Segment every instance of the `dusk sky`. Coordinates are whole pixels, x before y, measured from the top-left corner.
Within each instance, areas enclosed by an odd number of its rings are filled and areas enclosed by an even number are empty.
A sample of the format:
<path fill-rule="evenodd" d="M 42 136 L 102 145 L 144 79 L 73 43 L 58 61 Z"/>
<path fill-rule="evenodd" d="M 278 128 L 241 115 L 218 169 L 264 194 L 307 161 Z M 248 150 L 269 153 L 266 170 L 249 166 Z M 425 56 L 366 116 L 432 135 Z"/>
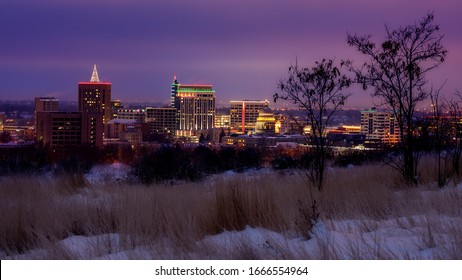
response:
<path fill-rule="evenodd" d="M 37 96 L 53 96 L 63 100 L 77 100 L 77 82 L 90 80 L 93 64 L 97 64 L 100 80 L 112 82 L 112 99 L 134 102 L 146 101 L 168 103 L 171 82 L 175 72 L 180 83 L 210 83 L 214 86 L 218 105 L 227 105 L 230 100 L 243 99 L 271 99 L 280 78 L 286 75 L 288 67 L 297 58 L 300 65 L 309 66 L 321 58 L 352 59 L 358 63 L 364 59 L 346 44 L 346 33 L 371 34 L 378 43 L 384 38 L 384 24 L 396 27 L 414 23 L 430 12 L 435 13 L 435 22 L 440 25 L 448 55 L 446 62 L 430 74 L 431 81 L 437 88 L 447 79 L 444 91 L 449 97 L 457 89 L 462 90 L 461 70 L 462 60 L 462 2 L 458 0 L 429 1 L 425 0 L 392 0 L 382 1 L 360 0 L 237 0 L 231 1 L 209 0 L 42 0 L 1 0 L 0 5 L 0 100 L 30 100 Z M 372 105 L 370 95 L 357 89 L 352 89 L 353 95 L 347 105 L 360 107 Z"/>

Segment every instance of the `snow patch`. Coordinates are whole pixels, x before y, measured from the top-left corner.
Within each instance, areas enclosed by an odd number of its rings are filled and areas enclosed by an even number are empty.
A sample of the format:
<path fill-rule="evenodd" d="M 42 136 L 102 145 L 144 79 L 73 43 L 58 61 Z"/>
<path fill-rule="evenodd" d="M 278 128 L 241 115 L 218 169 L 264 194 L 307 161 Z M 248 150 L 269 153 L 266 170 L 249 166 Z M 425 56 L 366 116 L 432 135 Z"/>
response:
<path fill-rule="evenodd" d="M 114 163 L 110 165 L 97 165 L 92 168 L 85 176 L 86 180 L 93 185 L 104 184 L 124 183 L 133 179 L 131 175 L 131 167 L 125 164 L 121 163 Z"/>

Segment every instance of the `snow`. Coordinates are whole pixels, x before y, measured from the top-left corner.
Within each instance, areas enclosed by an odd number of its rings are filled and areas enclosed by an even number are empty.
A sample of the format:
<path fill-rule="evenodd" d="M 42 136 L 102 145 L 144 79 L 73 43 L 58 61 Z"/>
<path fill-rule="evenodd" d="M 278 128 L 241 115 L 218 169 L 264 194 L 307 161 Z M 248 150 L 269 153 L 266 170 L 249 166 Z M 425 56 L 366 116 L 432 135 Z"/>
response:
<path fill-rule="evenodd" d="M 21 255 L 5 258 L 22 259 L 48 258 L 51 256 L 75 259 L 151 259 L 194 258 L 231 259 L 235 258 L 282 259 L 420 259 L 449 259 L 454 258 L 454 248 L 460 247 L 461 240 L 455 240 L 447 232 L 449 226 L 462 223 L 462 217 L 444 217 L 415 216 L 380 221 L 370 220 L 342 220 L 318 221 L 314 226 L 309 234 L 309 238 L 292 237 L 266 229 L 247 226 L 243 231 L 225 231 L 217 235 L 207 236 L 196 242 L 196 248 L 202 248 L 206 254 L 200 252 L 178 253 L 172 248 L 162 245 L 157 248 L 149 245 L 131 248 L 122 242 L 121 234 L 105 234 L 94 236 L 71 236 L 54 244 L 51 250 L 33 250 Z M 429 221 L 437 222 L 441 228 L 436 227 L 429 231 Z"/>
<path fill-rule="evenodd" d="M 121 163 L 114 163 L 110 165 L 97 165 L 92 168 L 85 176 L 86 180 L 93 185 L 108 184 L 113 184 L 126 182 L 132 180 L 134 180 L 131 175 L 131 167 L 125 164 Z"/>
<path fill-rule="evenodd" d="M 131 242 L 130 238 L 138 238 L 125 236 L 119 233 L 102 234 L 93 236 L 74 235 L 53 243 L 48 248 L 40 248 L 12 256 L 0 251 L 0 259 L 60 259 L 64 258 L 77 259 L 174 259 L 178 258 L 207 259 L 333 259 L 456 259 L 462 255 L 462 217 L 446 215 L 435 212 L 430 213 L 375 219 L 364 217 L 352 219 L 322 219 L 317 221 L 305 238 L 286 232 L 276 232 L 268 229 L 248 226 L 239 231 L 224 231 L 218 234 L 203 237 L 191 245 L 192 251 L 175 248 L 174 243 L 168 240 L 144 241 L 145 243 Z M 92 185 L 118 183 L 130 180 L 131 167 L 120 163 L 115 163 L 109 166 L 94 166 L 85 177 Z M 104 192 L 94 192 L 94 190 L 84 190 L 59 203 L 90 203 L 95 205 L 102 205 L 110 199 Z M 462 195 L 462 184 L 441 191 L 445 195 L 453 197 Z M 249 170 L 244 177 L 249 178 L 270 172 L 270 169 Z M 418 195 L 423 197 L 434 195 L 423 187 Z M 233 170 L 221 174 L 225 179 L 237 175 Z M 403 191 L 396 194 L 406 196 Z"/>

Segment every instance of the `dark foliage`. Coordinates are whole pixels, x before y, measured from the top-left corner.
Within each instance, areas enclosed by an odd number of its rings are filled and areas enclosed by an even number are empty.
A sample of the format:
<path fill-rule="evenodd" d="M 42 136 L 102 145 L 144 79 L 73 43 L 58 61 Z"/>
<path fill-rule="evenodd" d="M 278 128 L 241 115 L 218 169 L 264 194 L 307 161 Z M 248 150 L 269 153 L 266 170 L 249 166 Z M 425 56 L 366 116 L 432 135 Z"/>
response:
<path fill-rule="evenodd" d="M 149 154 L 144 155 L 135 166 L 134 171 L 135 175 L 139 178 L 142 183 L 148 185 L 154 182 L 176 179 L 194 181 L 200 179 L 201 175 L 198 169 L 194 166 L 191 153 L 182 149 L 178 146 L 165 145 L 156 151 Z"/>

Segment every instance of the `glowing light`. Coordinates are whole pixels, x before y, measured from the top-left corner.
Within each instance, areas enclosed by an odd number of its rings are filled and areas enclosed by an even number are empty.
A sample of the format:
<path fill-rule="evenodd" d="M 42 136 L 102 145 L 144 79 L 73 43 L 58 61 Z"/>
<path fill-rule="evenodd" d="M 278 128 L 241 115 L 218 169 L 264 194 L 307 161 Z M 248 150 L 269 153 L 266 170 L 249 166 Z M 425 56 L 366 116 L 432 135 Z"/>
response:
<path fill-rule="evenodd" d="M 98 72 L 97 71 L 96 64 L 94 64 L 94 66 L 92 74 L 90 81 L 91 82 L 99 82 Z"/>

